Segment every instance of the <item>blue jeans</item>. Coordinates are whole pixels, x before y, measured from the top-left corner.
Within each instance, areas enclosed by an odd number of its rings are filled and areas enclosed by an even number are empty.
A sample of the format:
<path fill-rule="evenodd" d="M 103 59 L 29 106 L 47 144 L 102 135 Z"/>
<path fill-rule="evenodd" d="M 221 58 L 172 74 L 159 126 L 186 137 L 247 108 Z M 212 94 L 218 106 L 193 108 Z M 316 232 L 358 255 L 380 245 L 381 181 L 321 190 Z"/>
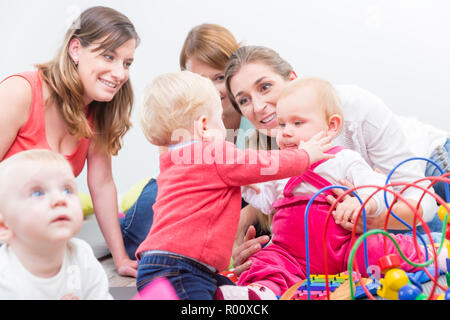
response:
<path fill-rule="evenodd" d="M 430 159 L 440 166 L 444 173 L 450 172 L 450 157 L 449 153 L 450 145 L 450 139 L 447 140 L 443 147 L 436 150 L 431 155 Z M 433 164 L 428 162 L 426 168 L 425 172 L 425 176 L 439 176 L 442 174 L 437 167 Z M 445 193 L 445 183 L 441 181 L 437 183 L 433 186 L 435 191 L 442 199 L 447 201 Z M 450 202 L 450 199 L 447 200 Z"/>
<path fill-rule="evenodd" d="M 226 284 L 233 285 L 232 281 L 224 276 L 213 272 L 201 264 L 193 260 L 168 253 L 155 253 L 149 255 L 143 256 L 139 263 L 137 278 L 136 280 L 137 288 L 140 291 L 153 280 L 160 277 L 166 277 L 174 288 L 179 298 L 183 300 L 212 300 L 218 286 Z"/>
<path fill-rule="evenodd" d="M 126 213 L 125 218 L 119 218 L 119 221 L 126 251 L 130 259 L 136 260 L 135 253 L 137 248 L 146 237 L 153 223 L 153 211 L 152 207 L 155 202 L 157 191 L 157 184 L 155 179 L 151 179 L 143 189 L 139 197 Z"/>

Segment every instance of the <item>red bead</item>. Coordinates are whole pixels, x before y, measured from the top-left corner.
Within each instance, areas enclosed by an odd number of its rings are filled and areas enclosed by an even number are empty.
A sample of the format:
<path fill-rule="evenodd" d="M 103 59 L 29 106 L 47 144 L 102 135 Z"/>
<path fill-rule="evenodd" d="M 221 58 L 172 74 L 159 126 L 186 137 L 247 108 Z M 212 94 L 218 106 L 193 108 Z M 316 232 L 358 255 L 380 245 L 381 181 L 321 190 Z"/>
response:
<path fill-rule="evenodd" d="M 401 262 L 399 257 L 395 254 L 392 254 L 384 256 L 383 257 L 379 259 L 377 263 L 383 273 L 389 269 L 394 268 L 400 266 Z"/>

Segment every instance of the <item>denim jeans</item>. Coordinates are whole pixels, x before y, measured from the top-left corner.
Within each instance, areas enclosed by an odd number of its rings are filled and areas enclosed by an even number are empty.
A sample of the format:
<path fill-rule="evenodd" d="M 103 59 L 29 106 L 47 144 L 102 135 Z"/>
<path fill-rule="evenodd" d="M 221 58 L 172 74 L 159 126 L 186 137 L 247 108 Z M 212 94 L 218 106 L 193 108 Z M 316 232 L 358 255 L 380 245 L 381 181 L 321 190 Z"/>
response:
<path fill-rule="evenodd" d="M 430 159 L 440 166 L 444 173 L 450 172 L 450 157 L 449 153 L 450 145 L 450 139 L 447 140 L 443 147 L 436 150 L 431 155 Z M 439 170 L 435 165 L 431 163 L 427 163 L 425 172 L 425 176 L 439 176 L 442 174 Z M 435 191 L 442 199 L 447 201 L 445 193 L 445 182 L 437 182 L 433 187 Z M 450 199 L 447 200 L 450 202 Z"/>
<path fill-rule="evenodd" d="M 155 202 L 157 191 L 157 184 L 155 179 L 151 179 L 143 189 L 139 197 L 126 213 L 125 217 L 119 219 L 121 230 L 126 251 L 130 259 L 136 260 L 135 253 L 137 248 L 146 237 L 153 223 L 153 211 L 152 207 Z"/>
<path fill-rule="evenodd" d="M 201 264 L 193 260 L 168 253 L 155 253 L 149 255 L 143 256 L 139 263 L 137 278 L 136 280 L 137 288 L 140 291 L 153 280 L 160 277 L 166 277 L 174 288 L 178 296 L 182 300 L 212 300 L 218 286 L 226 284 L 233 285 L 233 282 L 226 277 L 213 272 Z"/>

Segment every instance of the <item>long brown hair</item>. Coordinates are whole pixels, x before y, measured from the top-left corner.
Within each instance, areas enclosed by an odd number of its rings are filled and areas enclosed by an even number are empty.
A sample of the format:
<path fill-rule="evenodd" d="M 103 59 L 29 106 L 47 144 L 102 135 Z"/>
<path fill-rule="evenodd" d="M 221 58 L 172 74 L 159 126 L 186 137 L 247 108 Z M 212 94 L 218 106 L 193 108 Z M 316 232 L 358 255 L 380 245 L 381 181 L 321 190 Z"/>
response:
<path fill-rule="evenodd" d="M 197 26 L 191 29 L 188 34 L 183 45 L 180 55 L 180 69 L 185 71 L 187 59 L 194 57 L 209 66 L 216 69 L 223 70 L 230 56 L 239 48 L 239 44 L 231 32 L 224 27 L 216 24 L 210 24 L 206 23 Z"/>
<path fill-rule="evenodd" d="M 67 124 L 70 133 L 80 138 L 93 138 L 96 147 L 112 155 L 116 155 L 122 146 L 122 138 L 131 127 L 130 119 L 134 100 L 134 96 L 130 80 L 123 84 L 112 100 L 107 102 L 94 101 L 90 104 L 89 111 L 94 113 L 94 133 L 88 122 L 84 109 L 83 96 L 84 88 L 77 71 L 77 67 L 69 54 L 69 45 L 72 39 L 77 38 L 83 47 L 89 46 L 96 41 L 103 40 L 97 50 L 112 51 L 131 39 L 135 39 L 138 45 L 139 37 L 131 21 L 123 14 L 111 8 L 96 6 L 85 10 L 74 22 L 67 32 L 62 46 L 54 59 L 46 63 L 36 65 L 43 79 L 49 88 L 51 101 L 57 104 Z"/>

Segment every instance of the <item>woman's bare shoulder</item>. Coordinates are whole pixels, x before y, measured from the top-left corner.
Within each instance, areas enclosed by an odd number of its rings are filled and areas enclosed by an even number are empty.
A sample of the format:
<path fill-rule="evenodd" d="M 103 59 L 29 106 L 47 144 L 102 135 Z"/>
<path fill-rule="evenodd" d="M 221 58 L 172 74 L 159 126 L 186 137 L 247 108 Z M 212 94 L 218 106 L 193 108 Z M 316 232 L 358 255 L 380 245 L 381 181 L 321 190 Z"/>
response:
<path fill-rule="evenodd" d="M 7 79 L 0 84 L 0 112 L 5 118 L 8 117 L 8 121 L 19 122 L 23 124 L 28 118 L 29 113 L 32 101 L 32 90 L 31 86 L 27 80 L 19 76 L 14 76 Z"/>

